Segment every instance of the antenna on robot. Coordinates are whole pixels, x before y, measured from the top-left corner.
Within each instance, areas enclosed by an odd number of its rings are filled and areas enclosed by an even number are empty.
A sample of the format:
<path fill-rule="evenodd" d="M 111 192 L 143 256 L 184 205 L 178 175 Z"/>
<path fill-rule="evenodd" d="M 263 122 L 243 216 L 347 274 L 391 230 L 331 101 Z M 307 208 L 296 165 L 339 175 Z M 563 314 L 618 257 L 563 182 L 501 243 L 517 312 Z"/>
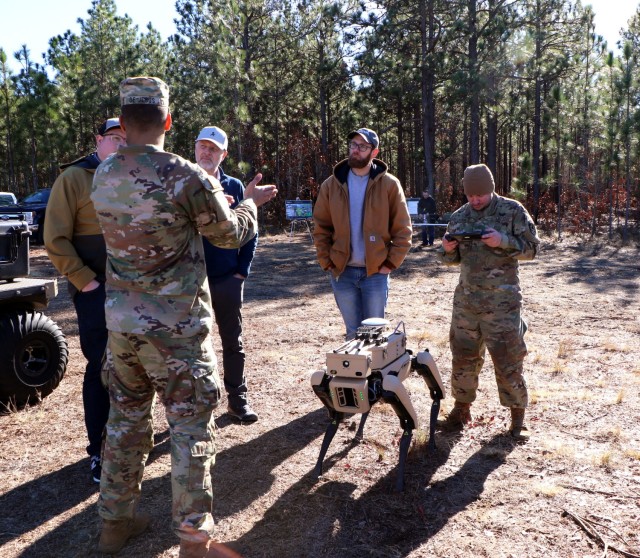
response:
<path fill-rule="evenodd" d="M 379 327 L 388 326 L 391 322 L 385 318 L 375 317 L 374 317 L 363 320 L 361 323 L 362 326 L 371 327 Z"/>

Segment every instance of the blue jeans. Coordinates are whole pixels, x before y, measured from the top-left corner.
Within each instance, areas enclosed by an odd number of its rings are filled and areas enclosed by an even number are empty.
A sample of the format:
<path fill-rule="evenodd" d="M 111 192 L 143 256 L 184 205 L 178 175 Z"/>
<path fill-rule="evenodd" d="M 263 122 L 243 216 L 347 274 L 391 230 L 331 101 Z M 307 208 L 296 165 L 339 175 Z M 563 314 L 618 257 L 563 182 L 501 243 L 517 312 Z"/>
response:
<path fill-rule="evenodd" d="M 89 442 L 87 453 L 91 456 L 99 456 L 101 452 L 103 430 L 107 422 L 109 410 L 109 395 L 101 380 L 102 359 L 106 348 L 108 336 L 105 317 L 105 286 L 103 282 L 99 287 L 92 291 L 75 293 L 73 301 L 76 309 L 81 350 L 87 361 L 82 389 L 85 425 Z"/>
<path fill-rule="evenodd" d="M 331 282 L 336 302 L 345 322 L 347 338 L 352 338 L 363 320 L 374 317 L 384 317 L 389 287 L 389 275 L 377 273 L 367 277 L 366 268 L 347 266 L 343 272 L 337 279 L 331 274 Z"/>

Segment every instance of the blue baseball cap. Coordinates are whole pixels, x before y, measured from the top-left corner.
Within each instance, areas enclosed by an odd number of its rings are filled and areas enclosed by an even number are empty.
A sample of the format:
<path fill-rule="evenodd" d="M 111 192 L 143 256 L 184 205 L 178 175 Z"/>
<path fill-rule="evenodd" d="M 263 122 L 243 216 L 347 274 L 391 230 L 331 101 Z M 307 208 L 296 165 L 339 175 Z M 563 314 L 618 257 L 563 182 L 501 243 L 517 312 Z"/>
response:
<path fill-rule="evenodd" d="M 379 139 L 377 134 L 373 130 L 366 128 L 361 128 L 352 132 L 348 136 L 348 140 L 352 139 L 355 135 L 359 135 L 368 143 L 372 145 L 374 149 L 378 148 L 379 144 Z"/>

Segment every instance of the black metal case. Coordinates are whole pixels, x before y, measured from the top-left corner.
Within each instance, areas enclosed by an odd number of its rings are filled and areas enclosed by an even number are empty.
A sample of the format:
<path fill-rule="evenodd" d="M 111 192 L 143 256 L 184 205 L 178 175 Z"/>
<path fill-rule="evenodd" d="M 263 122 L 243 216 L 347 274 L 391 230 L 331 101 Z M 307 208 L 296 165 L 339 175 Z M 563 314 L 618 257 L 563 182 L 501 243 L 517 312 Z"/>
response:
<path fill-rule="evenodd" d="M 10 220 L 4 221 L 0 220 L 0 280 L 10 280 L 15 278 L 28 276 L 30 271 L 29 262 L 29 238 L 30 232 L 26 221 L 20 220 Z"/>

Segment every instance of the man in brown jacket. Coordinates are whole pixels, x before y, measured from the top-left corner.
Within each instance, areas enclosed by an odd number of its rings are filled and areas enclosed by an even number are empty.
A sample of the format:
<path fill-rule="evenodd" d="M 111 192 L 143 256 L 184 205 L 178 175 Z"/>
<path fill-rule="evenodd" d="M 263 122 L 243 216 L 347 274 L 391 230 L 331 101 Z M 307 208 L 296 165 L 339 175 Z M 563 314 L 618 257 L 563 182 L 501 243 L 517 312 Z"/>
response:
<path fill-rule="evenodd" d="M 335 166 L 333 173 L 321 186 L 314 210 L 314 241 L 319 262 L 323 270 L 331 272 L 331 282 L 337 304 L 345 323 L 347 338 L 352 338 L 363 320 L 372 317 L 384 317 L 389 287 L 389 274 L 400 266 L 410 248 L 412 232 L 410 217 L 404 194 L 398 179 L 386 171 L 388 166 L 376 157 L 379 152 L 379 139 L 375 132 L 366 127 L 348 134 L 349 157 Z"/>
<path fill-rule="evenodd" d="M 109 396 L 101 381 L 101 364 L 108 336 L 105 318 L 105 281 L 106 249 L 104 240 L 90 196 L 95 169 L 104 159 L 126 143 L 126 133 L 121 128 L 119 118 L 109 118 L 99 128 L 96 137 L 96 150 L 91 154 L 61 166 L 63 171 L 55 181 L 47 207 L 44 228 L 45 247 L 51 261 L 58 271 L 66 277 L 77 315 L 81 349 L 87 361 L 83 383 L 83 400 L 85 424 L 89 443 L 86 450 L 90 457 L 91 478 L 94 483 L 100 483 L 102 434 L 109 414 Z"/>

